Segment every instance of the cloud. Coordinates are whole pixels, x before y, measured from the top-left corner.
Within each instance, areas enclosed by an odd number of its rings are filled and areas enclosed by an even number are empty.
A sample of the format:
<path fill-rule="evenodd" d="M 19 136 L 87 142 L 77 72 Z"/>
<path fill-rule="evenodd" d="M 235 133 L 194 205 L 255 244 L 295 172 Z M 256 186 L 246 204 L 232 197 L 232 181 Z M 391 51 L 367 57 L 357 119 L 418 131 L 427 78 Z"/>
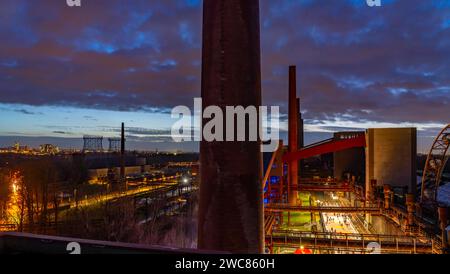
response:
<path fill-rule="evenodd" d="M 90 121 L 98 121 L 98 119 L 94 117 L 87 115 L 83 116 L 84 119 Z"/>
<path fill-rule="evenodd" d="M 2 111 L 9 112 L 14 112 L 26 115 L 41 115 L 44 113 L 40 112 L 37 112 L 29 110 L 25 108 L 4 107 L 0 107 L 1 112 Z"/>
<path fill-rule="evenodd" d="M 54 131 L 51 133 L 62 135 L 70 134 L 72 133 L 61 131 Z"/>
<path fill-rule="evenodd" d="M 362 122 L 419 123 L 448 123 L 448 112 L 450 101 L 450 35 L 449 21 L 450 7 L 441 1 L 401 0 L 385 2 L 382 8 L 369 8 L 361 1 L 331 1 L 326 0 L 306 1 L 279 0 L 275 1 L 261 1 L 261 29 L 263 97 L 266 105 L 280 105 L 283 112 L 287 112 L 287 67 L 292 64 L 298 65 L 299 89 L 305 118 L 312 122 L 342 120 Z M 42 0 L 38 1 L 4 0 L 0 15 L 0 102 L 34 105 L 51 105 L 85 107 L 98 109 L 147 111 L 167 113 L 174 105 L 192 105 L 192 98 L 200 96 L 201 62 L 201 1 L 183 0 L 127 1 L 123 0 L 99 1 L 86 1 L 80 9 L 68 8 L 63 1 Z"/>
<path fill-rule="evenodd" d="M 14 111 L 22 114 L 29 115 L 42 115 L 42 113 L 38 112 L 34 112 L 24 109 L 15 109 Z"/>

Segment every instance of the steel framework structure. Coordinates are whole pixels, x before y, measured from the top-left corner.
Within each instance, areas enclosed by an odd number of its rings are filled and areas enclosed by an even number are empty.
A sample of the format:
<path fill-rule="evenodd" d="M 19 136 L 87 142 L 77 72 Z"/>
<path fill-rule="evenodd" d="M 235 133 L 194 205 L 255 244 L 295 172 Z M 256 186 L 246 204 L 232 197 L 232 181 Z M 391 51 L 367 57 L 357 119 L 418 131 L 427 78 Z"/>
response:
<path fill-rule="evenodd" d="M 83 148 L 83 152 L 103 152 L 103 137 L 101 136 L 96 136 L 86 135 L 84 136 L 83 137 L 84 144 Z"/>
<path fill-rule="evenodd" d="M 324 206 L 293 206 L 286 204 L 270 204 L 265 207 L 265 212 L 316 212 L 339 213 L 379 213 L 381 208 L 375 207 L 339 207 L 335 206 L 335 207 L 328 206 L 322 207 Z"/>
<path fill-rule="evenodd" d="M 439 134 L 436 138 L 429 152 L 423 173 L 422 181 L 421 186 L 421 204 L 426 207 L 437 207 L 437 194 L 440 184 L 443 170 L 444 170 L 448 157 L 447 152 L 449 151 L 450 141 L 450 124 L 448 124 Z"/>
<path fill-rule="evenodd" d="M 121 138 L 110 138 L 108 139 L 109 143 L 109 152 L 120 152 L 121 148 Z"/>
<path fill-rule="evenodd" d="M 276 246 L 298 248 L 302 246 L 309 249 L 315 249 L 328 248 L 344 251 L 351 252 L 358 251 L 362 253 L 370 252 L 367 247 L 367 244 L 373 242 L 380 244 L 383 253 L 422 253 L 431 253 L 433 248 L 433 239 L 426 237 L 403 235 L 364 234 L 333 233 L 327 232 L 306 232 L 291 230 L 273 230 L 271 234 L 266 236 L 266 244 L 269 246 Z"/>

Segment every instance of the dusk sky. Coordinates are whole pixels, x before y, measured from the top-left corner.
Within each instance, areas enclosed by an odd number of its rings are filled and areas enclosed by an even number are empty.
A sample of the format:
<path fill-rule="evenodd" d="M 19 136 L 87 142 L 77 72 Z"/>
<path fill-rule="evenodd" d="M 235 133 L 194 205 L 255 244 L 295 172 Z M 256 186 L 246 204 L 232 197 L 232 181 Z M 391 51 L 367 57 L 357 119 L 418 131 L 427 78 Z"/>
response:
<path fill-rule="evenodd" d="M 168 150 L 175 149 L 196 150 L 196 144 L 173 144 L 169 135 L 171 125 L 175 120 L 170 118 L 170 110 L 177 105 L 193 106 L 193 97 L 200 97 L 202 0 L 83 0 L 80 8 L 69 8 L 64 0 L 1 0 L 0 9 L 0 146 L 10 146 L 16 140 L 32 145 L 50 141 L 64 147 L 81 147 L 83 134 L 118 136 L 120 122 L 127 124 L 127 138 L 131 148 Z M 334 131 L 347 130 L 361 130 L 371 127 L 393 127 L 414 126 L 419 128 L 418 148 L 420 152 L 426 151 L 437 134 L 450 120 L 450 0 L 382 0 L 383 7 L 369 8 L 364 0 L 261 0 L 261 35 L 263 104 L 268 105 L 280 105 L 282 113 L 287 114 L 288 82 L 288 65 L 297 65 L 299 90 L 306 125 L 307 143 L 327 137 Z"/>

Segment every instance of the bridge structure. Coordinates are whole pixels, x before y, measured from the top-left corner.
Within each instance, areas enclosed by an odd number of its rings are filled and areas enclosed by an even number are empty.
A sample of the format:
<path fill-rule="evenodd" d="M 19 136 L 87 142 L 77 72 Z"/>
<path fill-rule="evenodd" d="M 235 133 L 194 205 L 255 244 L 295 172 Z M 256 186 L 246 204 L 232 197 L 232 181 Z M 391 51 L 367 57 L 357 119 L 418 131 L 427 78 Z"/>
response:
<path fill-rule="evenodd" d="M 300 149 L 298 151 L 287 153 L 283 156 L 283 162 L 287 163 L 300 160 L 309 158 L 315 156 L 341 151 L 353 148 L 364 147 L 366 146 L 366 139 L 364 134 L 355 134 L 355 135 L 345 139 L 335 138 L 328 139 L 320 142 L 315 143 Z"/>
<path fill-rule="evenodd" d="M 369 243 L 376 243 L 380 248 L 380 253 L 413 253 L 411 254 L 425 253 L 430 254 L 440 249 L 439 240 L 435 240 L 431 238 L 419 236 L 399 235 L 369 234 L 336 233 L 322 232 L 305 232 L 293 230 L 274 230 L 266 236 L 266 242 L 270 249 L 276 247 L 305 248 L 313 250 L 327 251 L 349 253 L 357 252 L 358 253 L 369 253 L 374 252 L 367 248 Z"/>
<path fill-rule="evenodd" d="M 380 208 L 376 207 L 348 207 L 326 206 L 294 206 L 287 204 L 270 204 L 265 207 L 265 212 L 315 212 L 338 213 L 370 213 L 374 214 L 376 213 L 380 213 Z"/>

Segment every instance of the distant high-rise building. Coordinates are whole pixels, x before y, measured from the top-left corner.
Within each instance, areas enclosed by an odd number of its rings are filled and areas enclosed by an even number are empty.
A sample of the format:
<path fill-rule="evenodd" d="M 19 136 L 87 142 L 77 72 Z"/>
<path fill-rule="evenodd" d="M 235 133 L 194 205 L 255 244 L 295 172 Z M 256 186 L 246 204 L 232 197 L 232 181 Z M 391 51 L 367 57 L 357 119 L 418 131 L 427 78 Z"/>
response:
<path fill-rule="evenodd" d="M 40 152 L 44 154 L 49 154 L 53 155 L 59 153 L 60 151 L 60 150 L 57 146 L 50 144 L 42 144 L 44 145 L 40 145 Z"/>

